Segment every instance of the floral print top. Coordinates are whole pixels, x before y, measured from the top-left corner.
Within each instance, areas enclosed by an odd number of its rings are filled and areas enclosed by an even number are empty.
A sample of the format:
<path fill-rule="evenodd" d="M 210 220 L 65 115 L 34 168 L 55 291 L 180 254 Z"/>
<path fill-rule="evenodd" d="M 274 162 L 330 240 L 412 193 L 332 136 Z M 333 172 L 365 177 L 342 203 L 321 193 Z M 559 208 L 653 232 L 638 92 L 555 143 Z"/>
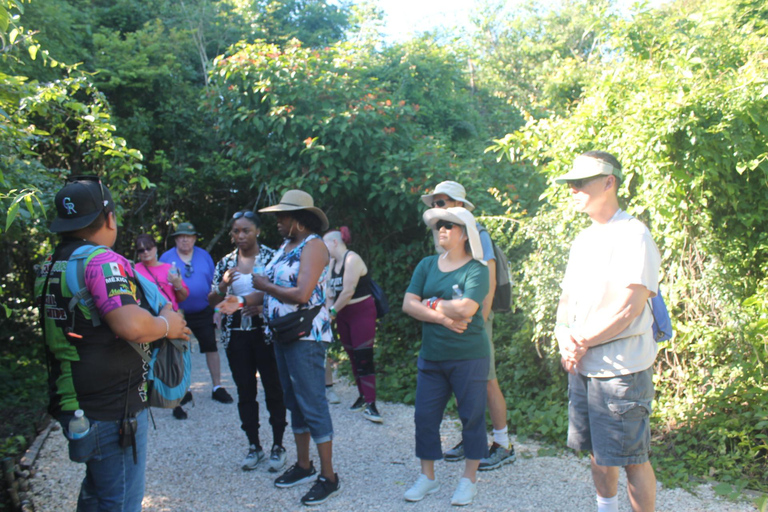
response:
<path fill-rule="evenodd" d="M 273 320 L 302 309 L 310 309 L 321 305 L 320 311 L 314 319 L 311 334 L 303 339 L 328 342 L 332 342 L 330 314 L 325 304 L 325 283 L 328 277 L 328 269 L 326 265 L 313 291 L 308 303 L 300 305 L 284 303 L 269 294 L 265 294 L 264 315 L 267 324 Z M 285 248 L 290 240 L 285 240 L 272 259 L 266 267 L 266 275 L 273 284 L 289 288 L 296 287 L 299 270 L 301 254 L 308 241 L 320 237 L 316 234 L 312 234 L 302 241 L 300 245 L 286 253 Z M 267 334 L 271 336 L 267 326 Z"/>
<path fill-rule="evenodd" d="M 233 252 L 227 255 L 219 261 L 215 268 L 212 284 L 212 290 L 216 291 L 226 271 L 237 266 L 238 262 L 238 249 L 235 249 Z M 221 343 L 226 350 L 230 337 L 230 331 L 233 329 L 240 329 L 240 313 L 239 311 L 232 315 L 222 315 L 221 336 Z M 259 245 L 260 250 L 254 262 L 254 268 L 265 267 L 269 261 L 273 258 L 275 251 L 267 246 Z M 230 285 L 227 291 L 228 294 L 232 294 L 232 286 Z M 254 324 L 253 328 L 261 328 Z"/>

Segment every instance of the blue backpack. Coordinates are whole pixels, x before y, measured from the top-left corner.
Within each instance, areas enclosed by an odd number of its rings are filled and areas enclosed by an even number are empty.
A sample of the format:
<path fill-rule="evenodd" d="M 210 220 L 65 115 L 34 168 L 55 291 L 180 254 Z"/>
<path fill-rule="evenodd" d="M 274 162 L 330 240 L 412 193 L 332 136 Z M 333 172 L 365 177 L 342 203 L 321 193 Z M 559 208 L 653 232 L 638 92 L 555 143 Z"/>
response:
<path fill-rule="evenodd" d="M 164 338 L 152 343 L 151 356 L 146 353 L 137 343 L 126 342 L 139 353 L 150 368 L 147 377 L 148 387 L 148 402 L 151 407 L 173 408 L 179 405 L 191 382 L 191 356 L 190 343 L 184 340 Z M 104 246 L 85 245 L 75 249 L 67 263 L 66 276 L 67 285 L 73 295 L 68 307 L 72 313 L 79 302 L 89 310 L 92 323 L 95 327 L 101 324 L 98 313 L 93 303 L 92 297 L 85 284 L 84 276 L 86 260 L 97 249 L 108 249 Z M 134 270 L 134 274 L 139 292 L 151 313 L 156 316 L 168 301 L 159 290 L 156 284 L 150 281 Z"/>
<path fill-rule="evenodd" d="M 664 301 L 660 287 L 656 296 L 648 300 L 653 318 L 653 324 L 652 326 L 654 339 L 656 342 L 665 341 L 671 339 L 674 333 L 667 307 Z"/>

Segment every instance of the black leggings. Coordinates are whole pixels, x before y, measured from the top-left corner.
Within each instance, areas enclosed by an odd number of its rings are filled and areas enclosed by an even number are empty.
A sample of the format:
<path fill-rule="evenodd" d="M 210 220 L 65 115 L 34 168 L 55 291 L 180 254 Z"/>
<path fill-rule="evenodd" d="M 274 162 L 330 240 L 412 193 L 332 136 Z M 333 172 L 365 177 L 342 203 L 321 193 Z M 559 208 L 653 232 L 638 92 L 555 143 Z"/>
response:
<path fill-rule="evenodd" d="M 286 410 L 275 358 L 273 346 L 265 343 L 262 329 L 258 328 L 250 331 L 230 330 L 230 340 L 226 351 L 233 378 L 237 387 L 238 399 L 238 407 L 242 430 L 246 433 L 249 443 L 261 448 L 259 440 L 259 405 L 257 399 L 258 388 L 256 374 L 258 370 L 264 388 L 266 405 L 270 415 L 270 423 L 273 434 L 273 443 L 282 446 L 284 433 L 287 425 L 286 418 Z"/>

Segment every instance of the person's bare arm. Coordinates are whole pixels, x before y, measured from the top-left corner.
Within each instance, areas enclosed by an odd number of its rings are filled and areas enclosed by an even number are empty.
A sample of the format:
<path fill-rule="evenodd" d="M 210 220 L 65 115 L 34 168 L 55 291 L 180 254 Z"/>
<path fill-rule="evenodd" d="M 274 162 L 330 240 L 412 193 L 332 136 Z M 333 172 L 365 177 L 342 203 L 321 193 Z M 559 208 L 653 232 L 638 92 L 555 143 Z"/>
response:
<path fill-rule="evenodd" d="M 487 267 L 489 271 L 489 291 L 484 300 L 482 306 L 482 312 L 484 320 L 487 321 L 490 313 L 495 295 L 496 287 L 496 259 L 492 259 L 487 262 Z"/>
<path fill-rule="evenodd" d="M 166 322 L 143 309 L 137 305 L 131 304 L 114 309 L 104 316 L 104 320 L 113 332 L 119 337 L 125 340 L 136 343 L 148 343 L 159 339 L 166 335 L 170 338 L 188 340 L 191 331 L 186 326 L 186 322 L 181 314 L 173 311 L 169 303 L 159 313 L 169 322 L 166 328 Z"/>
<path fill-rule="evenodd" d="M 417 320 L 439 324 L 455 332 L 460 333 L 464 332 L 471 321 L 471 314 L 469 318 L 453 319 L 438 311 L 427 307 L 422 301 L 421 297 L 411 293 L 406 293 L 404 297 L 402 308 L 403 312 Z M 475 303 L 475 311 L 478 309 L 479 305 Z"/>
<path fill-rule="evenodd" d="M 628 327 L 630 323 L 642 313 L 651 293 L 645 286 L 638 284 L 632 284 L 620 292 L 615 300 L 606 308 L 591 316 L 589 324 L 584 326 L 578 330 L 575 337 L 582 337 L 584 346 L 593 347 L 611 341 Z"/>
<path fill-rule="evenodd" d="M 438 301 L 434 309 L 436 311 L 452 319 L 471 319 L 480 308 L 480 304 L 468 298 L 450 300 L 442 299 Z M 426 306 L 426 300 L 421 300 L 422 304 Z"/>

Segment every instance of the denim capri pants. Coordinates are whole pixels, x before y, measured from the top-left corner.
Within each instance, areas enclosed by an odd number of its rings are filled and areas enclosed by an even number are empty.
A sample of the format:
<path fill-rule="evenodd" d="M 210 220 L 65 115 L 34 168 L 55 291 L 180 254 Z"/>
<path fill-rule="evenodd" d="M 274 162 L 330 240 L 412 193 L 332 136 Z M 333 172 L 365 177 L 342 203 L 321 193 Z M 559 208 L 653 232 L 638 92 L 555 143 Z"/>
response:
<path fill-rule="evenodd" d="M 283 389 L 286 408 L 291 411 L 291 426 L 294 434 L 310 433 L 313 440 L 317 445 L 333 440 L 333 427 L 325 392 L 326 343 L 312 340 L 298 340 L 288 344 L 274 343 L 276 359 L 280 380 Z"/>
<path fill-rule="evenodd" d="M 443 455 L 440 437 L 440 427 L 445 409 L 452 393 L 456 396 L 459 415 L 463 428 L 462 433 L 465 455 L 467 459 L 475 460 L 484 458 L 488 456 L 485 417 L 489 361 L 489 357 L 466 360 L 430 361 L 418 357 L 418 371 L 415 411 L 416 457 L 426 460 L 441 460 Z"/>

